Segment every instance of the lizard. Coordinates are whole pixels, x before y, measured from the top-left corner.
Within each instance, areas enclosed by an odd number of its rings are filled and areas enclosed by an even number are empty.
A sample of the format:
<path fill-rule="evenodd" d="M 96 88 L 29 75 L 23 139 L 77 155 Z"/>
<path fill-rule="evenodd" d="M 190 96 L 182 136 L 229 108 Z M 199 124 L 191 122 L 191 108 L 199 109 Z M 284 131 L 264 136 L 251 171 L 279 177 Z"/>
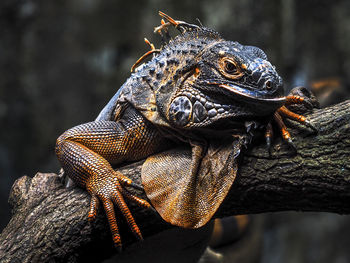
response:
<path fill-rule="evenodd" d="M 94 121 L 76 126 L 66 131 L 57 139 L 55 151 L 59 161 L 66 175 L 79 186 L 87 189 L 91 196 L 88 220 L 95 220 L 101 202 L 106 213 L 115 246 L 121 250 L 122 244 L 115 214 L 115 206 L 120 210 L 134 235 L 139 239 L 143 239 L 142 234 L 124 199 L 131 201 L 144 208 L 155 208 L 165 221 L 183 227 L 197 228 L 207 223 L 221 204 L 236 177 L 238 166 L 237 158 L 241 155 L 241 149 L 249 144 L 253 135 L 251 131 L 258 127 L 263 127 L 268 147 L 271 143 L 272 131 L 272 122 L 277 123 L 284 139 L 292 146 L 291 137 L 283 121 L 284 116 L 297 121 L 313 129 L 312 124 L 303 116 L 290 111 L 286 106 L 292 104 L 309 103 L 303 96 L 293 95 L 284 96 L 282 79 L 263 51 L 257 47 L 244 45 L 237 42 L 224 40 L 217 31 L 202 26 L 176 20 L 162 12 L 158 12 L 163 18 L 160 26 L 154 29 L 165 39 L 165 44 L 158 50 L 147 40 L 145 40 L 152 48 L 136 62 L 132 69 L 131 75 L 112 98 Z M 113 166 L 139 160 L 147 158 L 142 173 L 142 187 L 137 185 L 129 178 L 114 170 Z M 144 189 L 149 200 L 144 200 L 130 193 L 128 187 Z M 191 151 L 166 152 L 175 145 L 188 145 Z M 170 40 L 168 28 L 174 26 L 181 34 Z M 217 154 L 225 157 L 216 161 Z M 142 62 L 152 55 L 148 62 Z"/>

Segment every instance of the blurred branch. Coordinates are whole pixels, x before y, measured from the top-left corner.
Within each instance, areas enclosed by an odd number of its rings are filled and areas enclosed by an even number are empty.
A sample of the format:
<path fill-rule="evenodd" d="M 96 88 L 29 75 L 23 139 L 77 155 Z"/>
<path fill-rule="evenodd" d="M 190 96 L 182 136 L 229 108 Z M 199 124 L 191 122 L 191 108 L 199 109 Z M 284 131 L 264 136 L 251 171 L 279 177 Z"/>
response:
<path fill-rule="evenodd" d="M 307 211 L 324 211 L 345 214 L 350 214 L 350 166 L 349 162 L 350 150 L 350 100 L 331 107 L 317 111 L 308 117 L 314 123 L 319 125 L 321 131 L 317 136 L 304 129 L 291 129 L 298 152 L 296 156 L 289 157 L 287 145 L 279 143 L 275 145 L 272 158 L 263 146 L 259 146 L 246 153 L 241 168 L 240 173 L 225 201 L 217 213 L 218 218 L 230 215 L 290 210 Z M 9 198 L 13 208 L 13 217 L 0 236 L 0 262 L 74 262 L 86 260 L 98 262 L 115 253 L 108 227 L 103 211 L 94 223 L 88 224 L 87 217 L 90 197 L 85 191 L 79 188 L 65 189 L 58 175 L 38 173 L 33 179 L 25 176 L 15 181 Z M 171 227 L 152 211 L 146 211 L 130 203 L 130 208 L 145 237 L 154 235 Z M 123 173 L 139 183 L 142 161 L 120 169 Z M 136 242 L 122 218 L 119 223 L 124 246 L 130 245 Z M 143 192 L 134 190 L 139 197 L 146 198 Z"/>

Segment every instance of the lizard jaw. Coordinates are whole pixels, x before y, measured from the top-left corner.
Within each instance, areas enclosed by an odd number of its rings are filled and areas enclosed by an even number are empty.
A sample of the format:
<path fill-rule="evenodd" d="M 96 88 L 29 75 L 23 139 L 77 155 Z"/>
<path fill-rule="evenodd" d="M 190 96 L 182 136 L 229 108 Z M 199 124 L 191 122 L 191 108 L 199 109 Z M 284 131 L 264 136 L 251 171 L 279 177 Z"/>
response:
<path fill-rule="evenodd" d="M 219 87 L 223 88 L 227 90 L 236 95 L 238 95 L 243 98 L 251 100 L 258 103 L 265 103 L 276 104 L 281 106 L 285 103 L 286 99 L 286 97 L 281 97 L 269 98 L 259 97 L 256 95 L 255 95 L 252 93 L 247 92 L 247 90 L 235 85 L 220 84 Z"/>

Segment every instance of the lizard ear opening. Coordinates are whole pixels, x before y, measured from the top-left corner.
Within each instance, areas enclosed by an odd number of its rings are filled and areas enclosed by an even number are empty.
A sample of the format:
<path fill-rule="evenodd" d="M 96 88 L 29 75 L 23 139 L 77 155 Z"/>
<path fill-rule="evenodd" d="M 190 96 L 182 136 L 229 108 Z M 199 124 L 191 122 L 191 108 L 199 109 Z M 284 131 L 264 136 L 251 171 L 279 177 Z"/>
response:
<path fill-rule="evenodd" d="M 190 168 L 192 155 L 190 147 L 171 150 L 149 157 L 143 165 L 141 174 L 144 187 L 147 196 L 154 207 L 164 220 L 174 225 L 187 228 L 197 228 L 203 226 L 210 220 L 217 210 L 227 194 L 236 177 L 238 166 L 238 158 L 243 141 L 241 138 L 233 138 L 231 142 L 215 141 L 210 141 L 207 153 L 202 160 L 199 170 L 196 176 L 191 176 Z"/>

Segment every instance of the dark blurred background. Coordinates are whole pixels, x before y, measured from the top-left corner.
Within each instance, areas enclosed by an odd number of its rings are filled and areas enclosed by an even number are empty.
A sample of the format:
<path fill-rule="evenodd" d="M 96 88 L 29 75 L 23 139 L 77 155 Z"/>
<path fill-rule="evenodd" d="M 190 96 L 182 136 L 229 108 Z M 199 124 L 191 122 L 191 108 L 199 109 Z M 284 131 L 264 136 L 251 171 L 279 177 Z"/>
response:
<path fill-rule="evenodd" d="M 312 89 L 318 96 L 323 107 L 350 98 L 350 0 L 333 1 L 291 0 L 277 1 L 265 0 L 181 1 L 151 0 L 147 1 L 87 0 L 1 0 L 0 5 L 0 206 L 0 230 L 6 225 L 9 219 L 10 209 L 7 200 L 11 186 L 16 179 L 24 175 L 32 176 L 37 172 L 58 172 L 59 166 L 54 154 L 55 139 L 65 130 L 75 125 L 93 120 L 102 108 L 130 74 L 130 67 L 149 47 L 142 41 L 145 36 L 158 46 L 159 40 L 152 32 L 154 26 L 159 25 L 160 19 L 157 13 L 160 9 L 176 19 L 196 23 L 196 17 L 206 26 L 216 29 L 227 39 L 238 41 L 243 44 L 256 45 L 264 50 L 285 80 L 286 89 L 298 85 L 304 85 Z M 350 252 L 347 247 L 350 242 L 350 217 L 324 213 L 289 213 L 267 214 L 261 261 L 269 262 L 350 262 Z"/>

